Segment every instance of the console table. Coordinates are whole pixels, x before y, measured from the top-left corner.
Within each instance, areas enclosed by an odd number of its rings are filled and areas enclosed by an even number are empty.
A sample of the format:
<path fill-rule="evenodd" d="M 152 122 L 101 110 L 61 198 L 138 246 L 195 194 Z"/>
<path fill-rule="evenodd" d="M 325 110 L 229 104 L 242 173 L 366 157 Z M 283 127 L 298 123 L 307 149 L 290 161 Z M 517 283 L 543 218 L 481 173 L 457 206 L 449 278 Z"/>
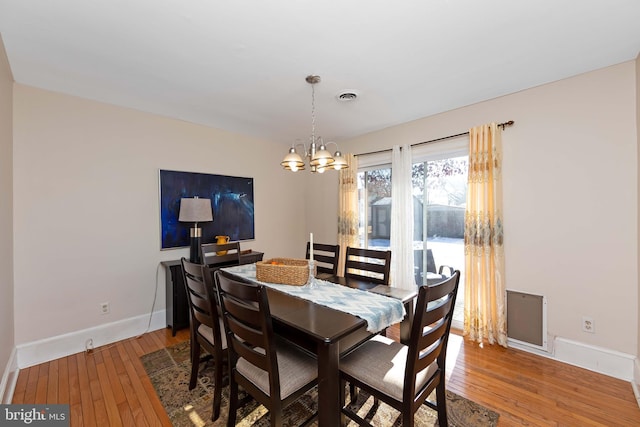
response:
<path fill-rule="evenodd" d="M 166 289 L 166 316 L 167 328 L 172 328 L 172 335 L 175 336 L 177 330 L 188 327 L 189 325 L 189 312 L 188 303 L 180 259 L 160 262 L 165 267 Z M 252 252 L 240 254 L 240 264 L 248 264 L 263 260 L 263 252 L 250 251 Z"/>

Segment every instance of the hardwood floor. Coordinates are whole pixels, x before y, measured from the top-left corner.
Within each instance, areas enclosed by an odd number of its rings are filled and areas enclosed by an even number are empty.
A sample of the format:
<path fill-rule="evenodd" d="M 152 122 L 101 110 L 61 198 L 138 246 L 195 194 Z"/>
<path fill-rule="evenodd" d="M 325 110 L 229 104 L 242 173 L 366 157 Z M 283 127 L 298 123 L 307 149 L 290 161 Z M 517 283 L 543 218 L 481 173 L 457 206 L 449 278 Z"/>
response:
<path fill-rule="evenodd" d="M 447 365 L 447 389 L 486 406 L 500 413 L 499 426 L 640 426 L 640 410 L 634 396 L 630 383 L 517 350 L 491 346 L 482 346 L 465 340 L 458 335 L 452 334 L 449 341 Z M 163 329 L 97 349 L 91 354 L 80 353 L 22 370 L 19 375 L 12 403 L 70 403 L 71 426 L 167 426 L 171 425 L 139 360 L 140 355 L 189 339 L 188 329 L 181 330 L 174 338 L 169 330 Z M 391 330 L 389 336 L 397 338 L 398 330 Z"/>

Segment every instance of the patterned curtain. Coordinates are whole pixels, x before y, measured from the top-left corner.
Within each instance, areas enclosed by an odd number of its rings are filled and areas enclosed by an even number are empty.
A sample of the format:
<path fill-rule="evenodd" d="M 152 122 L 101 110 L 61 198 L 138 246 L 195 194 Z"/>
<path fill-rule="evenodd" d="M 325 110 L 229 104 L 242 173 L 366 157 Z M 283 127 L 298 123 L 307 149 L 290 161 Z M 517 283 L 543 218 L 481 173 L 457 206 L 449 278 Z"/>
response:
<path fill-rule="evenodd" d="M 358 229 L 359 227 L 358 202 L 357 178 L 358 168 L 357 157 L 352 154 L 346 154 L 345 157 L 349 168 L 339 170 L 339 201 L 338 224 L 338 243 L 340 246 L 340 253 L 338 271 L 343 273 L 345 262 L 347 246 L 357 247 L 359 243 Z"/>
<path fill-rule="evenodd" d="M 468 190 L 465 217 L 465 266 L 464 334 L 473 340 L 479 342 L 486 340 L 491 344 L 497 343 L 507 347 L 506 302 L 504 275 L 503 223 L 502 210 L 502 149 L 500 129 L 495 123 L 474 127 L 470 131 Z"/>
<path fill-rule="evenodd" d="M 412 164 L 411 147 L 406 143 L 402 148 L 397 145 L 393 146 L 392 153 L 392 210 L 390 235 L 392 256 L 391 260 L 390 281 L 394 286 L 405 289 L 416 289 L 414 270 L 413 239 L 413 207 L 412 184 Z"/>

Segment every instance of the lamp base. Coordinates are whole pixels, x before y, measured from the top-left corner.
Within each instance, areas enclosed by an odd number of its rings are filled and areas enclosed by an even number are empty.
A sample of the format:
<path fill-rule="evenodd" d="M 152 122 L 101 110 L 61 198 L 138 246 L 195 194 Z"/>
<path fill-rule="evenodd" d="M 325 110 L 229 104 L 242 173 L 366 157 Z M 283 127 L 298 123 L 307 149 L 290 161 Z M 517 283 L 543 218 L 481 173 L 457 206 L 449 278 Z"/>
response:
<path fill-rule="evenodd" d="M 200 264 L 201 262 L 200 256 L 201 234 L 202 230 L 198 227 L 199 228 L 190 228 L 190 262 Z"/>

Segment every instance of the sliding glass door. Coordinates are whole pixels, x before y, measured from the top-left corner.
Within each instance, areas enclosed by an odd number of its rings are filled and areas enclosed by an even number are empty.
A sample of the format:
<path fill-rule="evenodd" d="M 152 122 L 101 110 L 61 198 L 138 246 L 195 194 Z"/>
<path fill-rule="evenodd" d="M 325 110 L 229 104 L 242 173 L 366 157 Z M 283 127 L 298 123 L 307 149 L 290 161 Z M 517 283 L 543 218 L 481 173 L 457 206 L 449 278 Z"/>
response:
<path fill-rule="evenodd" d="M 454 318 L 462 327 L 464 299 L 464 219 L 467 189 L 468 155 L 456 155 L 452 157 L 425 159 L 413 165 L 414 223 L 414 256 L 416 283 L 425 285 L 428 277 L 441 273 L 449 274 L 449 268 L 462 271 Z"/>
<path fill-rule="evenodd" d="M 449 268 L 461 271 L 461 278 L 454 319 L 454 326 L 462 328 L 464 297 L 464 218 L 467 189 L 468 153 L 465 139 L 436 147 L 432 146 L 422 150 L 412 150 L 413 156 L 412 179 L 414 220 L 413 218 L 414 237 L 411 243 L 414 254 L 414 270 L 415 280 L 418 285 L 426 284 L 427 278 L 441 272 L 449 274 Z M 376 249 L 390 249 L 390 234 L 392 209 L 391 186 L 392 174 L 391 165 L 385 162 L 380 164 L 361 167 L 358 175 L 360 238 L 359 246 Z"/>

